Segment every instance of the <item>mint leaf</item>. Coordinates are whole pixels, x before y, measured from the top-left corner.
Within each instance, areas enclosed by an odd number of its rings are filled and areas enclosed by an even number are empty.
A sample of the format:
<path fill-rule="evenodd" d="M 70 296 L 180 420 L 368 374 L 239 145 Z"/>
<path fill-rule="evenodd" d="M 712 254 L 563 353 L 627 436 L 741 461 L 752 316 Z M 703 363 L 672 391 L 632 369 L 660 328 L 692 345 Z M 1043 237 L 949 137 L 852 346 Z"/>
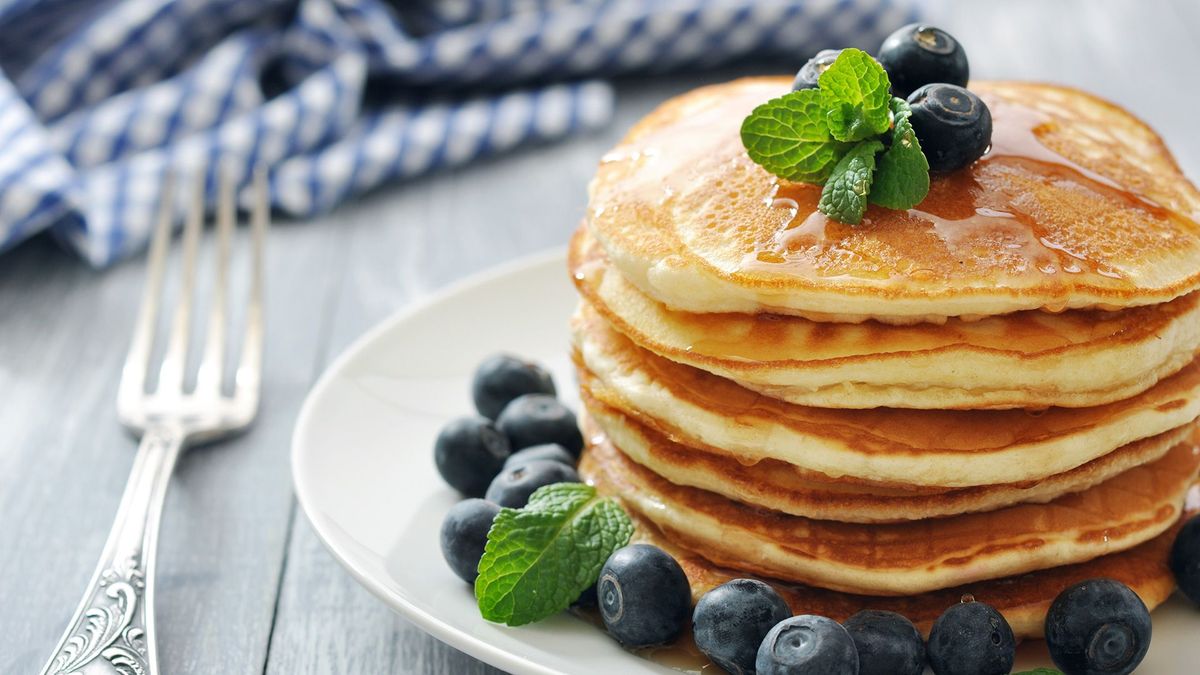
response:
<path fill-rule="evenodd" d="M 851 146 L 834 139 L 830 133 L 828 121 L 821 104 L 822 96 L 818 90 L 808 89 L 789 93 L 758 106 L 742 123 L 741 138 L 750 158 L 776 176 L 789 180 L 821 184 L 826 180 L 836 164 Z"/>
<path fill-rule="evenodd" d="M 479 564 L 475 593 L 482 616 L 490 621 L 516 626 L 541 620 L 564 610 L 585 590 L 598 580 L 600 569 L 611 553 L 627 543 L 633 532 L 632 522 L 623 509 L 612 499 L 599 497 L 593 487 L 579 483 L 560 483 L 539 488 L 531 497 L 527 506 L 520 510 L 505 508 L 498 514 L 489 532 L 484 554 Z"/>
<path fill-rule="evenodd" d="M 850 142 L 862 140 L 887 132 L 890 125 L 888 110 L 890 82 L 885 70 L 875 59 L 861 50 L 850 48 L 843 50 L 838 57 L 818 79 L 821 104 L 826 111 L 830 134 L 837 140 Z"/>
<path fill-rule="evenodd" d="M 878 166 L 870 192 L 870 202 L 887 208 L 901 210 L 909 209 L 921 203 L 928 193 L 930 184 L 928 162 L 922 151 L 910 121 L 911 109 L 903 99 L 893 98 L 891 105 L 894 121 L 889 148 L 879 159 Z"/>
<path fill-rule="evenodd" d="M 1038 668 L 1036 669 L 1012 674 L 1015 675 L 1064 675 L 1062 672 L 1056 669 L 1048 668 Z"/>
<path fill-rule="evenodd" d="M 822 191 L 818 204 L 818 210 L 830 217 L 848 224 L 859 224 L 866 210 L 868 196 L 871 191 L 872 180 L 875 167 L 875 154 L 884 148 L 880 141 L 873 140 L 861 142 L 847 153 L 837 164 Z"/>

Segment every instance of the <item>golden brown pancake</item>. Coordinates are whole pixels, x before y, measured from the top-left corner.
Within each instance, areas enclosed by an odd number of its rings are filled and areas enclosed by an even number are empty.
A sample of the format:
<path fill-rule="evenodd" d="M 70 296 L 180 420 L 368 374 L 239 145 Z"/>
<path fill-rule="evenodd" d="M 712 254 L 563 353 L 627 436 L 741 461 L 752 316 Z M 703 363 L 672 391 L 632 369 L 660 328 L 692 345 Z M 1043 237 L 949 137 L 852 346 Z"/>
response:
<path fill-rule="evenodd" d="M 799 406 L 767 397 L 712 374 L 664 359 L 637 347 L 584 305 L 572 323 L 581 379 L 593 397 L 687 446 L 716 448 L 750 462 L 771 458 L 834 478 L 847 477 L 872 483 L 950 487 L 1003 484 L 1038 480 L 1067 471 L 1098 458 L 1126 444 L 1183 426 L 1200 416 L 1200 363 L 1195 362 L 1136 397 L 1092 408 L 1052 408 L 1039 412 L 1016 410 L 977 410 L 955 411 L 897 409 L 841 410 Z"/>
<path fill-rule="evenodd" d="M 622 274 L 649 296 L 671 308 L 691 312 L 775 312 L 833 321 L 859 321 L 872 318 L 897 324 L 940 320 L 952 316 L 987 316 L 1031 309 L 1124 308 L 1165 302 L 1200 288 L 1200 225 L 1200 192 L 1189 183 L 1160 139 L 1150 128 L 1121 108 L 1083 92 L 1055 85 L 1007 82 L 972 82 L 972 89 L 989 105 L 994 126 L 991 151 L 968 168 L 932 178 L 929 196 L 916 208 L 902 212 L 871 206 L 859 227 L 833 222 L 815 210 L 821 187 L 781 182 L 749 159 L 738 135 L 742 121 L 755 106 L 789 91 L 790 78 L 748 78 L 695 90 L 667 102 L 638 123 L 603 160 L 591 185 L 587 224 Z"/>
<path fill-rule="evenodd" d="M 1081 563 L 1048 569 L 1017 576 L 978 582 L 932 592 L 898 597 L 857 595 L 759 577 L 735 568 L 718 566 L 676 542 L 673 535 L 665 534 L 643 519 L 635 516 L 635 541 L 656 545 L 668 552 L 679 562 L 689 579 L 694 601 L 713 588 L 735 578 L 761 578 L 780 592 L 795 614 L 814 614 L 829 617 L 841 622 L 862 609 L 877 609 L 894 611 L 907 617 L 927 636 L 934 620 L 948 607 L 965 599 L 985 602 L 1002 612 L 1018 639 L 1043 637 L 1043 624 L 1050 605 L 1059 593 L 1078 582 L 1098 578 L 1111 578 L 1126 584 L 1153 610 L 1175 591 L 1175 581 L 1166 561 L 1178 527 L 1174 526 L 1156 537 L 1136 547 Z"/>
<path fill-rule="evenodd" d="M 836 481 L 770 458 L 748 465 L 716 449 L 688 448 L 588 396 L 585 388 L 583 396 L 587 414 L 584 420 L 585 433 L 599 443 L 601 434 L 628 458 L 672 483 L 709 491 L 748 505 L 782 513 L 816 519 L 860 523 L 884 523 L 940 517 L 992 510 L 1020 503 L 1044 503 L 1068 493 L 1085 490 L 1137 466 L 1156 461 L 1191 436 L 1193 424 L 1129 444 L 1073 470 L 1034 482 L 953 489 L 939 488 L 893 488 Z"/>
<path fill-rule="evenodd" d="M 586 228 L 579 229 L 572 241 L 569 264 L 578 291 L 618 331 L 640 346 L 668 359 L 706 370 L 773 397 L 803 405 L 842 408 L 894 407 L 944 409 L 1069 406 L 1080 407 L 1104 404 L 1137 395 L 1188 364 L 1200 347 L 1200 292 L 1165 303 L 1116 311 L 1076 310 L 1055 314 L 1031 310 L 974 321 L 951 319 L 940 325 L 893 326 L 872 321 L 855 324 L 836 324 L 777 314 L 701 313 L 674 311 L 645 295 L 615 270 Z"/>
<path fill-rule="evenodd" d="M 1162 533 L 1178 520 L 1188 490 L 1200 469 L 1200 450 L 1190 441 L 1178 445 L 1159 460 L 1130 469 L 1094 487 L 1041 504 L 1022 504 L 987 512 L 890 524 L 862 524 L 810 519 L 755 508 L 704 490 L 675 485 L 628 458 L 602 436 L 591 437 L 580 464 L 580 474 L 601 493 L 619 497 L 627 509 L 668 532 L 680 543 L 720 566 L 732 567 L 772 578 L 852 593 L 879 595 L 910 595 L 1080 562 L 1131 548 Z"/>

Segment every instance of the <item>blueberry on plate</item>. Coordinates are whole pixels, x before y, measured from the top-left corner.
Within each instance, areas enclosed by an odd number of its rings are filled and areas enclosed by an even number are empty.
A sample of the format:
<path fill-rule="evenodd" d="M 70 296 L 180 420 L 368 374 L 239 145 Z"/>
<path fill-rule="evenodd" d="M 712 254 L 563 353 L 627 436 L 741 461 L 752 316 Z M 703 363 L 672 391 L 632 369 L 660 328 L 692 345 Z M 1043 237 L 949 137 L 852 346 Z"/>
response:
<path fill-rule="evenodd" d="M 576 458 L 564 448 L 557 444 L 543 444 L 522 449 L 509 456 L 504 465 L 505 470 L 511 469 L 534 460 L 548 460 L 557 461 L 572 467 L 576 466 Z"/>
<path fill-rule="evenodd" d="M 1182 594 L 1196 604 L 1200 604 L 1200 515 L 1187 521 L 1179 531 L 1171 550 L 1169 560 L 1169 564 Z"/>
<path fill-rule="evenodd" d="M 496 354 L 484 360 L 475 371 L 472 384 L 472 393 L 475 406 L 480 414 L 494 420 L 513 399 L 526 394 L 539 393 L 555 396 L 556 390 L 552 377 L 545 369 L 538 365 L 507 354 Z"/>
<path fill-rule="evenodd" d="M 571 605 L 572 608 L 581 609 L 594 609 L 598 607 L 598 597 L 597 584 L 593 584 L 583 591 Z"/>
<path fill-rule="evenodd" d="M 634 544 L 623 547 L 612 553 L 601 569 L 597 589 L 601 617 L 608 632 L 622 645 L 629 648 L 639 648 L 660 645 L 674 641 L 685 629 L 691 606 L 691 593 L 688 579 L 675 559 L 658 547 L 645 544 Z"/>
<path fill-rule="evenodd" d="M 795 77 L 792 87 L 792 91 L 817 88 L 820 75 L 831 66 L 843 50 L 826 49 L 819 52 L 802 66 Z"/>
<path fill-rule="evenodd" d="M 803 615 L 786 619 L 775 626 L 765 637 L 757 653 L 755 672 L 759 675 L 857 675 L 859 671 L 859 662 L 855 644 L 843 626 L 829 618 L 812 615 Z"/>
<path fill-rule="evenodd" d="M 994 608 L 982 602 L 970 601 L 951 606 L 933 623 L 927 647 L 927 653 L 930 665 L 937 675 L 1008 675 L 1011 671 L 1015 656 L 1015 638 L 1010 626 L 1003 616 Z"/>
<path fill-rule="evenodd" d="M 877 59 L 887 72 L 894 95 L 904 98 L 921 86 L 932 83 L 943 83 L 965 86 L 969 78 L 969 64 L 964 50 L 957 40 L 942 29 L 924 24 L 914 23 L 900 28 L 886 38 L 879 51 Z"/>
<path fill-rule="evenodd" d="M 519 397 L 507 405 L 497 419 L 496 427 L 509 438 L 512 449 L 517 450 L 538 445 L 556 443 L 578 457 L 583 447 L 583 439 L 575 415 L 553 396 L 542 394 L 528 394 Z"/>
<path fill-rule="evenodd" d="M 502 468 L 511 451 L 508 439 L 486 418 L 473 416 L 452 420 L 441 430 L 435 442 L 434 455 L 436 466 L 445 481 L 464 495 L 474 497 L 481 496 Z"/>
<path fill-rule="evenodd" d="M 469 584 L 473 584 L 478 574 L 477 570 L 479 562 L 483 556 L 489 530 L 500 508 L 497 504 L 476 498 L 462 501 L 451 508 L 443 520 L 440 535 L 442 553 L 451 570 Z"/>
<path fill-rule="evenodd" d="M 730 673 L 743 673 L 754 672 L 758 649 L 767 633 L 777 624 L 791 616 L 790 608 L 774 588 L 760 581 L 751 579 L 734 579 L 707 592 L 697 603 L 693 615 L 693 635 L 697 647 L 716 664 Z"/>
<path fill-rule="evenodd" d="M 557 483 L 568 483 L 581 482 L 575 469 L 558 461 L 546 460 L 534 460 L 503 471 L 498 474 L 487 489 L 485 498 L 501 506 L 512 508 L 523 508 L 528 502 L 530 497 L 538 488 Z"/>
<path fill-rule="evenodd" d="M 925 668 L 925 645 L 920 633 L 908 618 L 894 612 L 878 610 L 863 610 L 850 617 L 844 625 L 856 645 L 859 658 L 859 675 L 921 675 Z"/>
<path fill-rule="evenodd" d="M 988 107 L 977 95 L 959 86 L 939 83 L 922 86 L 909 96 L 908 102 L 912 109 L 911 123 L 932 171 L 950 171 L 965 167 L 982 156 L 990 145 L 992 133 L 992 119 Z"/>
<path fill-rule="evenodd" d="M 1147 607 L 1135 593 L 1121 582 L 1109 579 L 1094 579 L 1078 583 L 1062 592 L 1051 605 L 1044 625 L 1046 645 L 1055 664 L 1067 675 L 1123 675 L 1133 672 L 1147 654 L 1151 639 L 1151 619 Z"/>

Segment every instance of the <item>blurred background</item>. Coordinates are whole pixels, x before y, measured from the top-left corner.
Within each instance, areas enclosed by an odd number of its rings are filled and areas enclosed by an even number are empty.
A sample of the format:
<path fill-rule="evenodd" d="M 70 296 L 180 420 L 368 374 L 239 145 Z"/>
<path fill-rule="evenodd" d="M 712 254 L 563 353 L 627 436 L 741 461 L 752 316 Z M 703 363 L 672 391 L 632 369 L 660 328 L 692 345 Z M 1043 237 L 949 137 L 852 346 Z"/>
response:
<path fill-rule="evenodd" d="M 794 72 L 818 49 L 857 46 L 873 52 L 887 32 L 918 17 L 955 34 L 969 55 L 973 79 L 1033 79 L 1073 85 L 1124 105 L 1159 131 L 1192 181 L 1200 179 L 1200 135 L 1197 130 L 1200 4 L 1191 0 L 927 1 L 844 0 L 647 2 L 479 0 L 0 0 L 0 488 L 0 597 L 20 599 L 21 611 L 0 612 L 0 671 L 34 672 L 55 642 L 103 542 L 134 455 L 113 414 L 113 397 L 145 274 L 142 257 L 163 172 L 231 160 L 244 178 L 255 165 L 268 165 L 276 225 L 269 238 L 267 351 L 263 407 L 254 432 L 218 448 L 184 455 L 168 498 L 157 599 L 162 660 L 167 672 L 273 673 L 494 672 L 425 635 L 369 596 L 328 556 L 296 510 L 286 459 L 292 424 L 307 389 L 331 360 L 363 331 L 395 311 L 479 270 L 564 243 L 584 212 L 587 184 L 599 158 L 637 119 L 674 93 L 747 74 Z"/>

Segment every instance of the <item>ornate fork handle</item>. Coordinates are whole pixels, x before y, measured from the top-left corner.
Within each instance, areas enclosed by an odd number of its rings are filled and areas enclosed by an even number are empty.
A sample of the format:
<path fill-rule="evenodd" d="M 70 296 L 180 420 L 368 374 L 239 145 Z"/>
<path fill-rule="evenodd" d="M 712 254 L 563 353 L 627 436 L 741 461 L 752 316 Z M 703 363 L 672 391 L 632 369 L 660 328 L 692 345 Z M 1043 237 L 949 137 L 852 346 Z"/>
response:
<path fill-rule="evenodd" d="M 149 427 L 143 435 L 116 518 L 93 576 L 72 621 L 43 670 L 42 675 L 89 675 L 93 673 L 119 673 L 123 675 L 158 675 L 153 618 L 153 586 L 158 530 L 167 484 L 184 442 L 184 433 L 179 427 Z"/>

